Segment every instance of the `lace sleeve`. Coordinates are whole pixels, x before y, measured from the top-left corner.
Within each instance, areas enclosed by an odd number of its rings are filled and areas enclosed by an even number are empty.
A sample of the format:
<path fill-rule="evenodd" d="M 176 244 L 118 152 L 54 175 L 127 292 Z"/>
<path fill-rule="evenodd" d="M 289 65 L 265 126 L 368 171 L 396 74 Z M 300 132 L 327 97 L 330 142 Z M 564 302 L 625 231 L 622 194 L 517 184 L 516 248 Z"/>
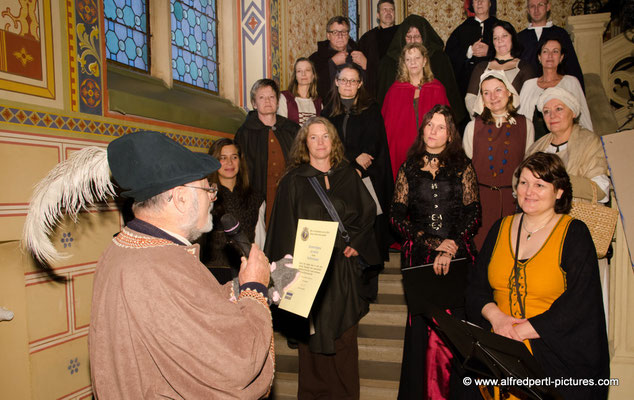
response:
<path fill-rule="evenodd" d="M 481 223 L 481 212 L 479 196 L 479 190 L 475 171 L 471 163 L 469 163 L 462 174 L 463 208 L 461 212 L 461 217 L 458 223 L 457 233 L 462 240 L 466 241 L 474 236 Z"/>
<path fill-rule="evenodd" d="M 399 171 L 395 185 L 394 195 L 391 208 L 390 219 L 392 225 L 402 239 L 401 245 L 407 242 L 417 248 L 421 248 L 421 246 L 427 249 L 426 251 L 433 251 L 439 246 L 443 239 L 435 235 L 425 234 L 424 230 L 418 230 L 412 224 L 409 219 L 409 182 L 405 173 L 407 165 L 403 164 Z"/>
<path fill-rule="evenodd" d="M 391 224 L 396 231 L 400 235 L 403 240 L 411 240 L 411 225 L 408 218 L 409 183 L 405 174 L 405 168 L 406 164 L 403 164 L 399 170 L 396 181 L 395 188 L 390 213 L 390 220 Z"/>

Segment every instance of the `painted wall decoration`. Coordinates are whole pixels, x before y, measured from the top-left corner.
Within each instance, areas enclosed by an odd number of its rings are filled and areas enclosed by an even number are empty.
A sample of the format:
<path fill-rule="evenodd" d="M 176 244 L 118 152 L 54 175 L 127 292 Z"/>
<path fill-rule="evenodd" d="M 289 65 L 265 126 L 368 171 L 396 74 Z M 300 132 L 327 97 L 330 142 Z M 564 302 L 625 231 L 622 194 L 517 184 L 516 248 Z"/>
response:
<path fill-rule="evenodd" d="M 465 18 L 465 14 L 462 7 L 465 0 L 407 0 L 407 15 L 412 14 L 418 14 L 424 16 L 432 25 L 445 42 L 451 33 Z M 498 0 L 497 5 L 497 18 L 510 21 L 518 31 L 522 30 L 528 26 L 526 7 L 526 0 Z M 556 25 L 563 26 L 567 16 L 571 15 L 571 8 L 574 0 L 563 0 L 561 1 L 551 1 L 551 18 Z"/>
<path fill-rule="evenodd" d="M 281 25 L 281 19 L 280 15 L 281 11 L 280 0 L 271 0 L 270 5 L 270 25 L 271 47 L 271 74 L 273 79 L 279 84 L 281 83 L 282 67 L 282 57 L 280 33 Z"/>
<path fill-rule="evenodd" d="M 1 0 L 0 8 L 0 90 L 6 90 L 45 98 L 54 99 L 56 95 L 53 44 L 51 4 L 51 0 Z"/>
<path fill-rule="evenodd" d="M 107 122 L 77 115 L 73 116 L 62 113 L 45 112 L 17 107 L 0 106 L 0 123 L 10 124 L 15 128 L 23 128 L 36 127 L 42 133 L 51 133 L 60 134 L 77 133 L 90 134 L 108 140 L 112 140 L 123 135 L 148 128 L 141 126 L 111 119 Z M 159 127 L 153 127 L 152 130 L 161 132 L 181 144 L 198 151 L 205 152 L 210 148 L 215 138 L 210 136 L 197 136 L 174 130 L 164 130 Z"/>
<path fill-rule="evenodd" d="M 98 115 L 102 115 L 102 99 L 103 95 L 102 76 L 102 62 L 100 38 L 100 15 L 99 5 L 102 1 L 92 0 L 75 0 L 74 8 L 75 30 L 76 67 L 78 88 L 77 92 L 80 112 Z"/>
<path fill-rule="evenodd" d="M 287 87 L 295 60 L 300 57 L 307 57 L 317 50 L 317 41 L 326 40 L 326 22 L 332 17 L 340 14 L 342 5 L 341 0 L 324 0 L 317 2 L 309 0 L 301 0 L 295 1 L 284 2 L 283 12 L 283 16 L 285 24 L 283 31 L 285 36 L 282 41 L 284 51 L 282 60 L 281 83 L 283 88 Z"/>
<path fill-rule="evenodd" d="M 241 105 L 245 107 L 250 106 L 250 100 L 249 92 L 252 85 L 256 80 L 266 77 L 270 77 L 270 64 L 271 50 L 270 25 L 269 21 L 271 4 L 269 0 L 238 0 L 238 6 L 240 21 L 241 69 Z"/>

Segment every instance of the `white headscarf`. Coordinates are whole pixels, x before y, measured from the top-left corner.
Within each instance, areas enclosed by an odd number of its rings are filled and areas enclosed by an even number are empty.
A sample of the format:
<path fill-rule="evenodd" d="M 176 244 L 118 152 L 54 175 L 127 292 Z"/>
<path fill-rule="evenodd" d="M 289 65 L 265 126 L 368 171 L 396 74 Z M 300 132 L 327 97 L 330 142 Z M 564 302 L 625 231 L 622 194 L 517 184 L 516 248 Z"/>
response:
<path fill-rule="evenodd" d="M 537 103 L 537 107 L 540 112 L 543 112 L 543 108 L 546 103 L 553 99 L 557 99 L 564 103 L 568 107 L 572 110 L 575 118 L 579 116 L 581 108 L 579 101 L 568 91 L 562 88 L 558 87 L 552 87 L 545 90 L 540 96 Z"/>
<path fill-rule="evenodd" d="M 481 91 L 482 82 L 488 77 L 493 77 L 503 82 L 507 89 L 511 94 L 513 107 L 517 109 L 519 107 L 519 103 L 520 97 L 516 90 L 510 82 L 503 71 L 490 69 L 486 71 L 481 75 L 480 79 L 480 83 L 476 100 L 473 111 L 476 113 L 481 115 L 484 109 L 484 105 L 482 96 Z M 515 124 L 515 119 L 507 116 L 507 118 L 511 124 Z M 498 126 L 497 119 L 496 117 L 496 126 Z"/>

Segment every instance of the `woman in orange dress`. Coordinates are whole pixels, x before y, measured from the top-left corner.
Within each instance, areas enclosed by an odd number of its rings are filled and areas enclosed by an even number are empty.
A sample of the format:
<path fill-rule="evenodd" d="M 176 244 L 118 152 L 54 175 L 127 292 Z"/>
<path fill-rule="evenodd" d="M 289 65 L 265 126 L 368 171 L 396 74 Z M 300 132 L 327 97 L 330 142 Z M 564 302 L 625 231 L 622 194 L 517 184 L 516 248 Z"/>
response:
<path fill-rule="evenodd" d="M 467 293 L 467 315 L 471 321 L 485 327 L 490 326 L 496 334 L 524 342 L 537 360 L 545 374 L 553 379 L 570 378 L 568 385 L 555 388 L 567 399 L 607 399 L 607 387 L 597 385 L 599 379 L 609 377 L 609 357 L 601 288 L 595 248 L 588 229 L 584 223 L 569 216 L 572 199 L 572 186 L 561 159 L 556 155 L 539 152 L 530 156 L 520 164 L 515 175 L 518 179 L 516 190 L 521 213 L 505 217 L 493 225 L 479 254 Z M 583 385 L 583 379 L 594 379 L 595 386 Z M 512 387 L 508 390 L 512 394 L 517 390 Z"/>

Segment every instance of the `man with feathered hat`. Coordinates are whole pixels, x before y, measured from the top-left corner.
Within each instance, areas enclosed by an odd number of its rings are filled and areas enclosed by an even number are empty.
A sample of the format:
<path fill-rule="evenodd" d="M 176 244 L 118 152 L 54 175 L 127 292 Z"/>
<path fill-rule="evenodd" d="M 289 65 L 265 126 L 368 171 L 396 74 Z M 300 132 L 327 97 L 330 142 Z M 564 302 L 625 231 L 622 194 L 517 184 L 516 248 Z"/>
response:
<path fill-rule="evenodd" d="M 59 218 L 61 210 L 74 215 L 87 203 L 106 198 L 114 192 L 109 173 L 124 191 L 123 196 L 132 198 L 135 217 L 113 240 L 99 259 L 94 280 L 89 343 L 93 390 L 99 399 L 122 398 L 218 398 L 255 399 L 264 396 L 270 390 L 274 369 L 273 336 L 271 317 L 266 297 L 270 274 L 268 260 L 258 248 L 253 246 L 247 260 L 243 259 L 237 284 L 221 286 L 199 260 L 199 245 L 190 243 L 212 228 L 211 210 L 217 189 L 209 185 L 206 177 L 221 166 L 213 156 L 192 152 L 162 134 L 153 132 L 137 132 L 115 139 L 106 150 L 92 147 L 84 149 L 59 166 L 36 188 L 24 232 L 25 245 L 40 261 L 49 262 L 58 257 L 47 236 Z M 45 210 L 42 216 L 36 210 Z"/>

